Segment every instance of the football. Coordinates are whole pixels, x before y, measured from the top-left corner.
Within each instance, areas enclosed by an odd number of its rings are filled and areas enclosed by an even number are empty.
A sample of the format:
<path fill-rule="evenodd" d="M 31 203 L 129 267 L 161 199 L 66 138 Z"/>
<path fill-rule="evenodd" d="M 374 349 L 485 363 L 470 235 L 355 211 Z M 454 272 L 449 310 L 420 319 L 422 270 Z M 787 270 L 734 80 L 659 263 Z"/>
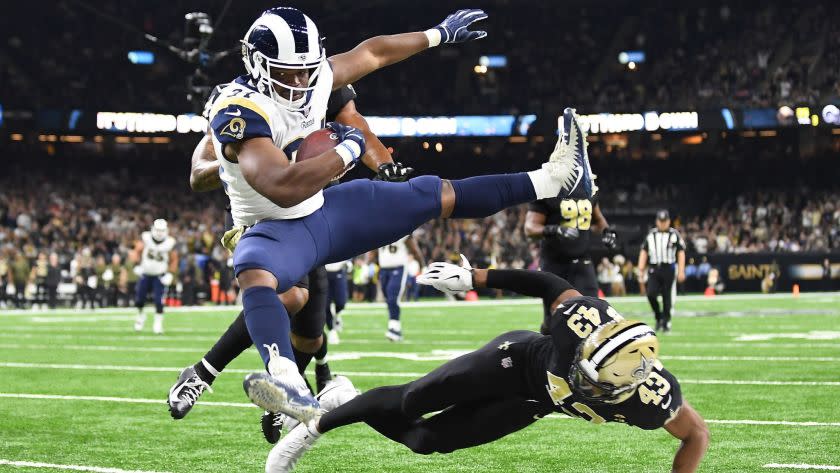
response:
<path fill-rule="evenodd" d="M 300 145 L 294 159 L 295 162 L 301 162 L 316 157 L 333 148 L 338 144 L 338 136 L 328 128 L 326 128 L 313 132 L 306 137 Z"/>

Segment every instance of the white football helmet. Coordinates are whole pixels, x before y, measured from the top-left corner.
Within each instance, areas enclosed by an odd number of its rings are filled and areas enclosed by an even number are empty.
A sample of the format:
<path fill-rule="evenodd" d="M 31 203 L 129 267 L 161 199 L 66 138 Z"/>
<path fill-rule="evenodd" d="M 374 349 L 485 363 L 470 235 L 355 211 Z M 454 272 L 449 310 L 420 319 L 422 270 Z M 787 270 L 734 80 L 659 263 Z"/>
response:
<path fill-rule="evenodd" d="M 276 7 L 265 11 L 252 25 L 242 40 L 242 54 L 246 69 L 258 91 L 266 95 L 286 109 L 293 111 L 308 111 L 310 99 L 320 73 L 326 61 L 326 54 L 316 25 L 310 18 L 295 8 L 287 7 Z M 285 84 L 272 77 L 272 69 L 309 69 L 308 84 L 302 88 Z"/>
<path fill-rule="evenodd" d="M 162 241 L 167 238 L 168 234 L 168 222 L 164 219 L 156 219 L 153 223 L 151 230 L 151 235 L 154 240 L 158 241 Z"/>

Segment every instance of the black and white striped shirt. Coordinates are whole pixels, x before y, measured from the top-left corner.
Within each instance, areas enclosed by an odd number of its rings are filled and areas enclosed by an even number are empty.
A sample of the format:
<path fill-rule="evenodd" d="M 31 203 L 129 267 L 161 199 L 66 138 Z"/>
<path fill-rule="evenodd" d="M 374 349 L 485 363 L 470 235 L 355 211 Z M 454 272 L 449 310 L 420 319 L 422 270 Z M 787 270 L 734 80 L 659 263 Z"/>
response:
<path fill-rule="evenodd" d="M 649 265 L 668 264 L 674 264 L 677 260 L 677 252 L 685 250 L 685 242 L 677 230 L 671 227 L 667 231 L 661 232 L 657 228 L 653 228 L 648 233 L 641 248 L 648 253 Z"/>

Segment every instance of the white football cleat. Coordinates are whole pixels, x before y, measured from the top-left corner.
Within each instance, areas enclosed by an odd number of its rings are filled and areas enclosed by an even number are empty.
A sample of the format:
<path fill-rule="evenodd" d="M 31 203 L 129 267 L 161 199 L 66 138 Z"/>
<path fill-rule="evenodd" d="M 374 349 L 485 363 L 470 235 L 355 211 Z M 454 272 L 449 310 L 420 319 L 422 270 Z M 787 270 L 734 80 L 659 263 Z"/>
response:
<path fill-rule="evenodd" d="M 290 431 L 273 447 L 268 456 L 265 469 L 266 473 L 283 473 L 292 471 L 295 465 L 300 459 L 314 444 L 320 436 L 315 426 L 319 417 L 307 424 L 301 423 Z"/>
<path fill-rule="evenodd" d="M 330 381 L 326 385 L 319 393 L 316 397 L 320 404 L 321 408 L 321 413 L 332 410 L 348 402 L 358 396 L 360 392 L 353 384 L 351 380 L 345 376 L 337 375 Z M 282 418 L 276 421 L 289 432 L 299 425 L 298 421 L 282 414 Z"/>
<path fill-rule="evenodd" d="M 153 329 L 153 333 L 156 334 L 163 334 L 163 318 L 164 318 L 162 314 L 157 314 L 154 316 Z"/>
<path fill-rule="evenodd" d="M 142 331 L 145 325 L 146 319 L 146 315 L 143 313 L 139 313 L 135 320 L 134 326 L 134 330 L 137 331 Z"/>
<path fill-rule="evenodd" d="M 267 366 L 269 373 L 256 373 L 246 376 L 243 385 L 244 390 L 253 403 L 269 412 L 286 414 L 302 422 L 307 422 L 317 415 L 320 407 L 318 402 L 309 390 L 304 379 L 298 371 L 295 362 L 280 355 L 276 344 L 268 346 L 270 359 Z"/>
<path fill-rule="evenodd" d="M 547 170 L 552 177 L 562 184 L 561 197 L 567 197 L 575 191 L 583 197 L 590 198 L 597 192 L 597 188 L 594 184 L 594 178 L 588 158 L 588 149 L 587 137 L 579 123 L 575 109 L 566 108 L 563 115 L 558 118 L 558 126 L 560 133 L 557 143 L 547 163 L 543 164 L 543 168 Z"/>

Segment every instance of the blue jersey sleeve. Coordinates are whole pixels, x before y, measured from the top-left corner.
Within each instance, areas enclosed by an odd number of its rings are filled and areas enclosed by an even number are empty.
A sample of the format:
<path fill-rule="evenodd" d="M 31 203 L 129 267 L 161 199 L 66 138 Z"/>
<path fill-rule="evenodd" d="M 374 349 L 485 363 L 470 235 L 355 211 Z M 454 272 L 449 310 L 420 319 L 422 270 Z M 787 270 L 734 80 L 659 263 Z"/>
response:
<path fill-rule="evenodd" d="M 225 144 L 244 141 L 251 138 L 264 137 L 273 138 L 268 116 L 255 102 L 241 97 L 228 97 L 217 101 L 213 106 L 211 113 L 210 127 L 213 131 L 215 137 L 220 143 Z"/>

